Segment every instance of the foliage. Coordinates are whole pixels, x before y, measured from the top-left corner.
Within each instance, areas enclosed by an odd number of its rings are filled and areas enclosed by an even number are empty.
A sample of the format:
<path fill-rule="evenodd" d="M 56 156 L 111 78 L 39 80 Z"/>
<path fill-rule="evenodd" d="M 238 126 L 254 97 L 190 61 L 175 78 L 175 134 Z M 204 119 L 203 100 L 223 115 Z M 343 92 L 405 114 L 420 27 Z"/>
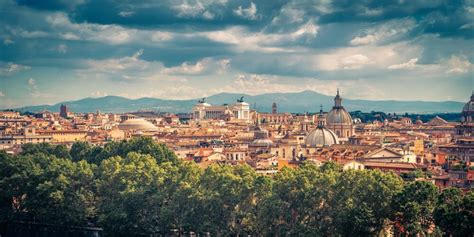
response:
<path fill-rule="evenodd" d="M 416 181 L 405 185 L 402 191 L 397 194 L 394 198 L 392 204 L 395 216 L 395 220 L 399 226 L 399 231 L 410 235 L 414 235 L 422 233 L 428 233 L 429 230 L 433 223 L 433 212 L 436 205 L 436 200 L 438 193 L 437 187 L 432 184 L 433 183 Z"/>
<path fill-rule="evenodd" d="M 0 160 L 0 192 L 2 203 L 1 205 L 2 219 L 11 220 L 18 220 L 75 225 L 84 225 L 94 220 L 94 209 L 95 209 L 93 184 L 94 180 L 93 169 L 95 168 L 86 162 L 79 162 L 75 163 L 69 160 L 63 159 L 59 159 L 54 156 L 49 156 L 41 152 L 33 155 L 6 156 Z"/>
<path fill-rule="evenodd" d="M 53 155 L 59 158 L 71 159 L 69 158 L 71 158 L 69 154 L 68 148 L 64 145 L 54 145 L 47 143 L 38 143 L 40 144 L 27 143 L 22 146 L 22 150 L 21 155 L 32 155 L 40 153 L 47 155 Z"/>
<path fill-rule="evenodd" d="M 26 145 L 21 154 L 15 156 L 0 152 L 0 221 L 28 221 L 64 225 L 92 225 L 101 227 L 112 236 L 166 234 L 173 230 L 183 233 L 187 231 L 208 232 L 212 235 L 229 236 L 247 235 L 264 236 L 300 235 L 307 236 L 377 236 L 393 225 L 398 235 L 423 235 L 429 232 L 457 236 L 466 236 L 473 232 L 474 191 L 463 193 L 459 189 L 451 188 L 439 193 L 433 184 L 426 182 L 405 182 L 395 174 L 372 170 L 352 170 L 344 171 L 335 163 L 331 162 L 318 167 L 308 161 L 296 169 L 285 168 L 272 177 L 259 175 L 247 165 L 234 166 L 215 164 L 203 170 L 191 162 L 180 161 L 164 146 L 148 138 L 136 138 L 128 141 L 110 143 L 102 147 L 82 142 L 75 143 L 68 151 L 66 147 L 46 144 Z M 420 174 L 415 172 L 414 177 Z"/>
<path fill-rule="evenodd" d="M 463 195 L 459 189 L 453 188 L 448 188 L 441 193 L 438 197 L 437 204 L 434 213 L 435 224 L 440 227 L 447 235 L 458 236 L 467 236 L 470 234 L 474 233 L 474 193 L 471 189 L 467 194 Z"/>
<path fill-rule="evenodd" d="M 402 173 L 400 176 L 405 180 L 409 181 L 413 181 L 418 178 L 426 178 L 430 176 L 432 174 L 428 174 L 428 172 L 426 172 L 426 173 L 419 169 L 416 169 L 416 170 L 406 173 Z"/>

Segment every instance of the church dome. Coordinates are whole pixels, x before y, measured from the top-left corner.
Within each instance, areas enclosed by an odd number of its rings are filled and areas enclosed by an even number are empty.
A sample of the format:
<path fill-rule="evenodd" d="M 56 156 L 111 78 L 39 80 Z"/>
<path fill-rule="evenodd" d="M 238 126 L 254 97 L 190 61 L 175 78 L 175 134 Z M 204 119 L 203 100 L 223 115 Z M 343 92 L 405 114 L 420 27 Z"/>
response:
<path fill-rule="evenodd" d="M 345 109 L 342 105 L 342 99 L 339 94 L 339 90 L 337 90 L 337 94 L 335 98 L 334 97 L 335 104 L 333 108 L 328 112 L 326 119 L 327 124 L 332 125 L 337 124 L 348 125 L 352 125 L 353 123 L 352 119 L 350 115 Z"/>
<path fill-rule="evenodd" d="M 260 119 L 257 114 L 257 120 L 256 125 L 254 129 L 254 139 L 251 143 L 250 145 L 253 146 L 263 146 L 268 147 L 273 145 L 273 141 L 269 139 L 269 132 L 261 127 L 260 124 Z"/>
<path fill-rule="evenodd" d="M 317 128 L 311 131 L 306 138 L 305 143 L 307 146 L 314 147 L 330 146 L 334 144 L 339 144 L 338 138 L 334 132 L 324 127 L 317 127 Z"/>
<path fill-rule="evenodd" d="M 156 126 L 149 122 L 144 119 L 140 118 L 136 118 L 132 119 L 129 119 L 118 125 L 119 129 L 124 130 L 144 131 L 158 131 L 158 129 Z"/>
<path fill-rule="evenodd" d="M 307 146 L 312 147 L 317 147 L 330 146 L 334 144 L 339 144 L 339 142 L 337 136 L 334 132 L 329 129 L 325 127 L 326 121 L 326 120 L 323 114 L 322 107 L 318 116 L 318 124 L 317 128 L 311 131 L 307 136 L 305 140 L 306 147 Z"/>
<path fill-rule="evenodd" d="M 345 124 L 349 125 L 353 122 L 351 117 L 349 113 L 342 107 L 340 108 L 334 108 L 330 111 L 328 112 L 327 117 L 326 119 L 328 124 Z"/>

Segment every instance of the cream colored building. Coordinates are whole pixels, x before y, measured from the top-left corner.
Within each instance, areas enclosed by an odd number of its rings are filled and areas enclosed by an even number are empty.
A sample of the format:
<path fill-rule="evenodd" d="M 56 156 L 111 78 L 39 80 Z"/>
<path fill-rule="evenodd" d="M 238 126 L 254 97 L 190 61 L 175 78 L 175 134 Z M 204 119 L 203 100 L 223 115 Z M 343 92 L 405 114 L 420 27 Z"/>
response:
<path fill-rule="evenodd" d="M 85 141 L 87 137 L 87 131 L 79 130 L 44 130 L 42 131 L 38 131 L 39 134 L 52 137 L 52 142 L 65 143 L 80 141 Z"/>
<path fill-rule="evenodd" d="M 53 141 L 53 137 L 50 135 L 46 135 L 36 134 L 35 128 L 25 128 L 22 134 L 16 135 L 5 135 L 0 137 L 0 144 L 9 146 L 12 145 L 20 145 L 30 143 L 48 143 Z"/>
<path fill-rule="evenodd" d="M 250 121 L 251 117 L 250 116 L 250 108 L 249 104 L 243 101 L 243 97 L 234 104 L 232 105 L 225 105 L 217 106 L 206 103 L 204 99 L 200 100 L 197 105 L 193 109 L 193 118 L 196 120 L 211 120 L 215 119 L 230 120 L 234 120 L 236 119 L 241 120 Z"/>

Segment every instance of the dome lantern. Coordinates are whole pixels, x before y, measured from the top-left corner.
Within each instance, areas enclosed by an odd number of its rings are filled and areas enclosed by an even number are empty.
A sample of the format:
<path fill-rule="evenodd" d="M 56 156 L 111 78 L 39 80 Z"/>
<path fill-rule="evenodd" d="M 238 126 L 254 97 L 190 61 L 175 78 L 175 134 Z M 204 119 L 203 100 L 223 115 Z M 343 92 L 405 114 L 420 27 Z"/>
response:
<path fill-rule="evenodd" d="M 339 87 L 337 90 L 337 94 L 335 98 L 334 99 L 335 103 L 334 108 L 341 108 L 342 106 L 342 99 L 339 94 Z"/>

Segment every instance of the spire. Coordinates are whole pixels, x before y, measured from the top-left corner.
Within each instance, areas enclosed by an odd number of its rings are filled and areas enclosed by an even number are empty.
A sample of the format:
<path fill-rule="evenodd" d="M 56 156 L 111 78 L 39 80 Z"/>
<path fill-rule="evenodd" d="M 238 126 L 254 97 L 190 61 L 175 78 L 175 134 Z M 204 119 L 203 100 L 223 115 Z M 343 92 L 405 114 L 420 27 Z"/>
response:
<path fill-rule="evenodd" d="M 337 94 L 335 98 L 334 99 L 335 103 L 334 108 L 338 108 L 342 107 L 342 98 L 340 96 L 339 91 L 339 87 L 337 90 Z"/>

